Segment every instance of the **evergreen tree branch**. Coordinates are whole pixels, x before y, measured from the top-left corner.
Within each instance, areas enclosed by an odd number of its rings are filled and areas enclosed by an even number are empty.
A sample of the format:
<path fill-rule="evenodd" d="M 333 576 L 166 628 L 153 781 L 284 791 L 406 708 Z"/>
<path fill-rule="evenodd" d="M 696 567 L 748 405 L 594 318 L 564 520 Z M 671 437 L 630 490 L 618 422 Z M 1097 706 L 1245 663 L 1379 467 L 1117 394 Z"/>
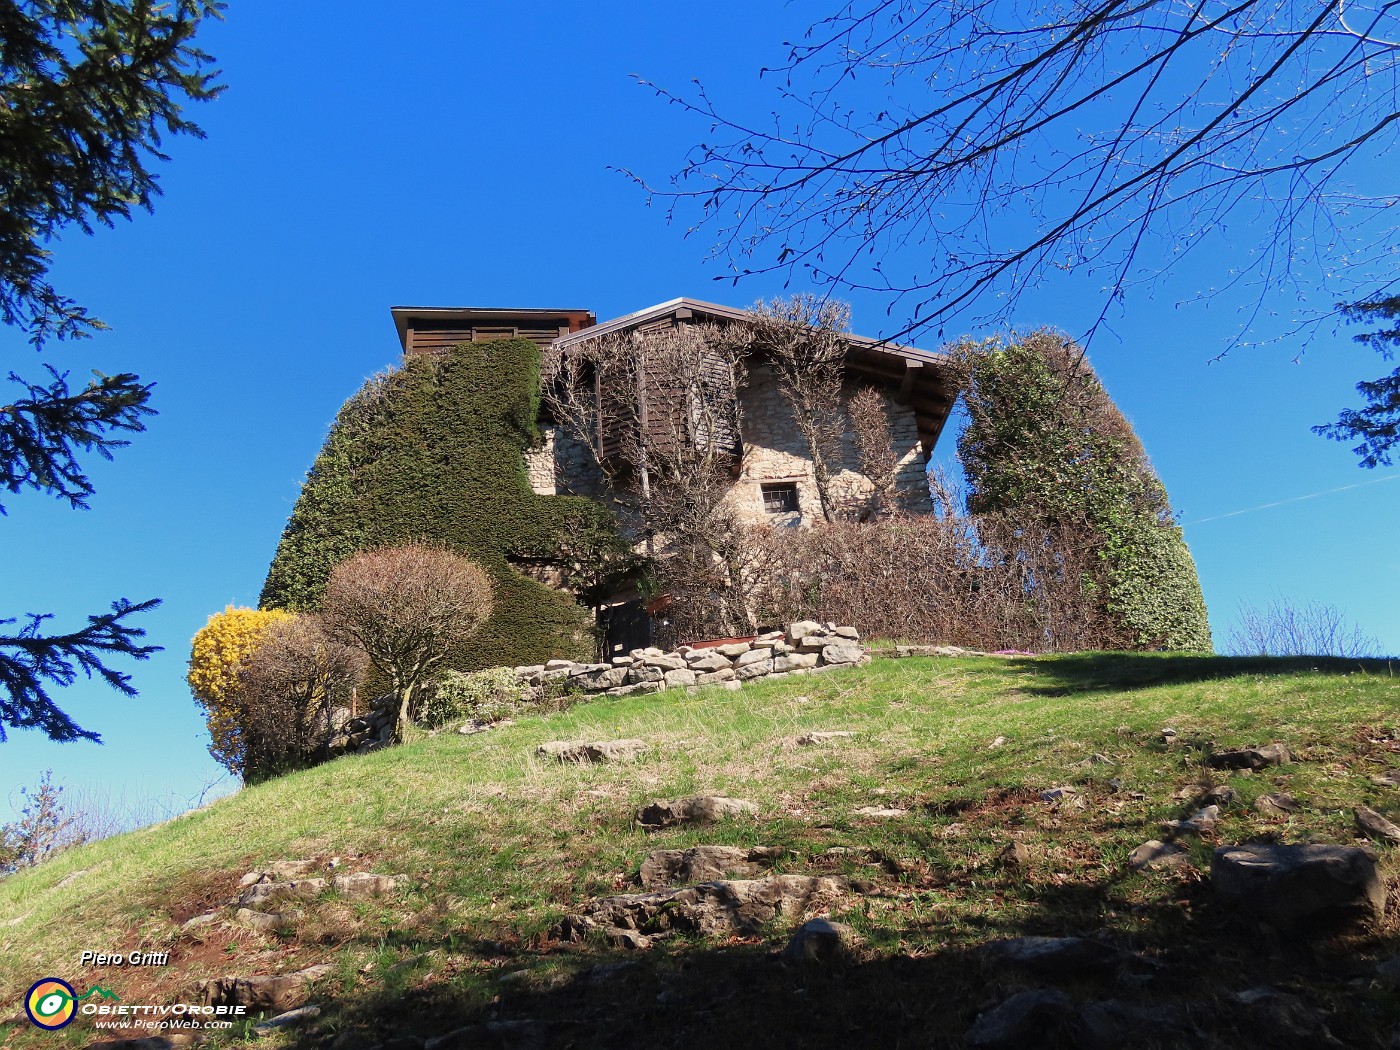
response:
<path fill-rule="evenodd" d="M 124 598 L 113 603 L 111 613 L 89 616 L 87 627 L 64 635 L 42 635 L 39 629 L 53 614 L 28 614 L 26 623 L 14 636 L 0 636 L 0 743 L 7 739 L 4 727 L 41 729 L 53 740 L 64 742 L 80 739 L 100 742 L 100 734 L 82 729 L 53 703 L 45 686 L 49 683 L 64 687 L 74 684 L 80 671 L 89 679 L 97 676 L 126 697 L 137 695 L 128 674 L 114 670 L 103 661 L 110 656 L 128 656 L 143 661 L 163 647 L 139 644 L 146 631 L 125 622 L 129 616 L 149 611 L 161 604 L 158 598 L 134 604 Z M 0 620 L 0 626 L 17 622 L 10 618 Z"/>
<path fill-rule="evenodd" d="M 154 413 L 147 405 L 153 384 L 142 384 L 137 376 L 126 372 L 112 377 L 94 371 L 95 379 L 79 392 L 71 390 L 67 375 L 47 366 L 51 379 L 47 386 L 30 383 L 11 372 L 8 379 L 24 387 L 28 395 L 0 408 L 0 486 L 15 494 L 26 488 L 49 492 L 68 501 L 72 507 L 85 509 L 94 487 L 77 462 L 76 451 L 95 452 L 110 461 L 113 449 L 129 444 L 113 432 L 139 432 L 145 429 L 143 417 Z M 0 503 L 0 516 L 6 512 Z"/>

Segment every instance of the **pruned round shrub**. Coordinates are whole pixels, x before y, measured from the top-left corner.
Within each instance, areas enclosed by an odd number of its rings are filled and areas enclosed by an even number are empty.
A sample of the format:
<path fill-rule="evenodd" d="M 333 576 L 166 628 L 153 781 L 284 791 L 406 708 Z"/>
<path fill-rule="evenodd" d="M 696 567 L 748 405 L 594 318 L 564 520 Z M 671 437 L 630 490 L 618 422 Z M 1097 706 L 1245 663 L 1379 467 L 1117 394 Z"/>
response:
<path fill-rule="evenodd" d="M 411 720 L 417 692 L 451 653 L 473 636 L 490 617 L 493 606 L 493 586 L 485 572 L 471 560 L 444 549 L 423 544 L 409 544 L 358 553 L 335 566 L 326 587 L 321 616 L 329 636 L 363 651 L 375 668 L 390 682 L 397 704 L 397 732 Z"/>

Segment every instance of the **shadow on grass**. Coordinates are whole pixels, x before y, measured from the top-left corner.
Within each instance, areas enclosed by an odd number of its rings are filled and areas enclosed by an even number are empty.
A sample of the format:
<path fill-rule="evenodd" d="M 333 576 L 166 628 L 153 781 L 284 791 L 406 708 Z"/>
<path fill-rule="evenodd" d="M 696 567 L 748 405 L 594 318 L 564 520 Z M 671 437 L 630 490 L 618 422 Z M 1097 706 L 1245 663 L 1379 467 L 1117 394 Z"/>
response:
<path fill-rule="evenodd" d="M 1011 658 L 1009 666 L 1039 682 L 1029 686 L 1030 691 L 1056 695 L 1084 691 L 1122 691 L 1166 685 L 1216 680 L 1245 676 L 1273 676 L 1314 673 L 1342 676 L 1357 674 L 1391 677 L 1400 674 L 1400 661 L 1389 659 L 1355 659 L 1332 657 L 1228 657 L 1158 653 L 1105 652 L 1068 654 L 1036 658 Z"/>
<path fill-rule="evenodd" d="M 960 935 L 978 942 L 1022 935 L 1090 935 L 1125 951 L 1125 962 L 1096 968 L 1028 970 L 993 961 L 976 947 L 946 943 L 933 925 L 873 930 L 854 960 L 799 964 L 781 957 L 781 939 L 737 938 L 731 943 L 663 941 L 650 951 L 629 954 L 591 946 L 548 946 L 500 957 L 495 942 L 478 942 L 476 955 L 490 966 L 477 983 L 447 979 L 440 941 L 402 942 L 401 948 L 437 952 L 430 972 L 392 989 L 351 996 L 327 1009 L 317 1030 L 303 1032 L 297 1045 L 414 1050 L 430 1042 L 434 1050 L 678 1048 L 960 1048 L 978 1015 L 1027 988 L 1059 989 L 1074 1007 L 1004 1046 L 1064 1050 L 1105 1046 L 1275 1048 L 1283 1045 L 1377 1047 L 1400 1016 L 1397 1004 L 1362 978 L 1372 972 L 1364 956 L 1395 948 L 1379 937 L 1312 941 L 1281 936 L 1212 906 L 1206 885 L 1188 880 L 1165 883 L 1163 899 L 1147 906 L 1130 906 L 1114 878 L 1101 884 L 1037 887 L 1032 910 L 1006 913 Z M 1085 1028 L 1084 1007 L 1109 1000 L 1166 1014 L 1118 1041 Z M 1235 996 L 1264 987 L 1291 997 L 1286 1009 L 1275 999 L 1252 1004 Z"/>

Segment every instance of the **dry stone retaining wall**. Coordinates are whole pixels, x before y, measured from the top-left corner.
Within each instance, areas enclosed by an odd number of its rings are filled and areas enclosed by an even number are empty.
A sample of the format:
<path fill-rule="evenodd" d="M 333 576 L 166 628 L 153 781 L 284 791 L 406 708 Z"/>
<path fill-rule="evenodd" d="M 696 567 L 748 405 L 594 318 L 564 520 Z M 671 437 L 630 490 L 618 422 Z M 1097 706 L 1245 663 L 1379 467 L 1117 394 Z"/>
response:
<path fill-rule="evenodd" d="M 737 689 L 746 680 L 809 673 L 866 663 L 869 659 L 855 628 L 802 620 L 781 630 L 761 634 L 751 640 L 704 646 L 682 646 L 668 653 L 658 648 L 636 649 L 607 663 L 583 663 L 561 660 L 513 669 L 525 685 L 544 689 L 555 683 L 575 692 L 619 696 L 658 692 L 668 688 L 716 685 Z"/>

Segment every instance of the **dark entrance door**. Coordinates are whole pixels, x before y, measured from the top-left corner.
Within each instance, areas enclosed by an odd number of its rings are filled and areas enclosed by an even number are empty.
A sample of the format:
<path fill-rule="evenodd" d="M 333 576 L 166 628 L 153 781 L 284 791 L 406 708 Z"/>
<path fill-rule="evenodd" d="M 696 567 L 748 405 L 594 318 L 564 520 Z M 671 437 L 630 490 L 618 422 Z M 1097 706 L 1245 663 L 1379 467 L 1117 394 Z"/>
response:
<path fill-rule="evenodd" d="M 642 601 L 634 600 L 609 607 L 601 611 L 604 630 L 604 659 L 626 654 L 634 649 L 645 648 L 652 644 L 652 617 L 646 612 Z"/>

